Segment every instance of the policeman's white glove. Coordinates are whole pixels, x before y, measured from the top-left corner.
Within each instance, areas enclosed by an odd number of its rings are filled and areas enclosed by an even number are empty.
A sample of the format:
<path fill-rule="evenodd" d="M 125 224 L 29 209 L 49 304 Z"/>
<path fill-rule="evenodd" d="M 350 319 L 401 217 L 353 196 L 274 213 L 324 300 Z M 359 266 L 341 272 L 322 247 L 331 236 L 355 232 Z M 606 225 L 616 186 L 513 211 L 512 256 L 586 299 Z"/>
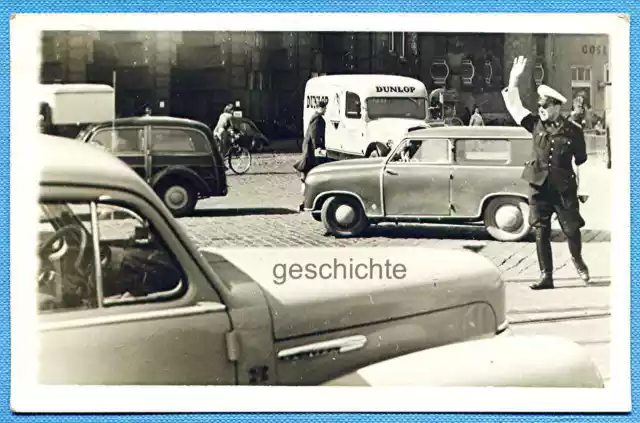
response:
<path fill-rule="evenodd" d="M 523 56 L 519 56 L 515 58 L 511 71 L 510 70 L 509 88 L 514 88 L 518 86 L 519 79 L 524 72 L 527 62 L 527 58 Z"/>

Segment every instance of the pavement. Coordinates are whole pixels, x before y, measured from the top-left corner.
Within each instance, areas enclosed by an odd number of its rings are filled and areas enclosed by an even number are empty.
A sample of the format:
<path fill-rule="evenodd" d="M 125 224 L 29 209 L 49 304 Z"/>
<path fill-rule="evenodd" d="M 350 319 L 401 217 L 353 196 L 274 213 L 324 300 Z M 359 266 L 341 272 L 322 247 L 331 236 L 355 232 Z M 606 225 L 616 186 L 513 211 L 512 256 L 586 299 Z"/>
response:
<path fill-rule="evenodd" d="M 252 167 L 246 175 L 228 174 L 229 194 L 225 197 L 200 201 L 194 215 L 180 220 L 198 246 L 240 246 L 271 247 L 296 246 L 300 247 L 325 246 L 339 248 L 347 246 L 379 247 L 392 246 L 421 246 L 470 249 L 489 259 L 502 270 L 507 286 L 508 317 L 515 333 L 559 335 L 571 339 L 587 348 L 607 381 L 609 376 L 609 346 L 611 219 L 611 170 L 607 169 L 603 161 L 593 158 L 580 169 L 581 188 L 591 196 L 581 209 L 587 224 L 583 231 L 583 254 L 592 274 L 592 281 L 587 284 L 579 280 L 571 262 L 567 246 L 559 227 L 555 222 L 552 238 L 557 289 L 550 291 L 531 291 L 527 286 L 539 276 L 534 242 L 530 240 L 519 242 L 499 242 L 490 238 L 482 226 L 460 226 L 396 224 L 379 225 L 371 228 L 366 234 L 358 238 L 340 239 L 325 235 L 323 224 L 314 220 L 309 215 L 296 211 L 301 200 L 300 183 L 292 167 L 300 153 L 255 154 Z"/>

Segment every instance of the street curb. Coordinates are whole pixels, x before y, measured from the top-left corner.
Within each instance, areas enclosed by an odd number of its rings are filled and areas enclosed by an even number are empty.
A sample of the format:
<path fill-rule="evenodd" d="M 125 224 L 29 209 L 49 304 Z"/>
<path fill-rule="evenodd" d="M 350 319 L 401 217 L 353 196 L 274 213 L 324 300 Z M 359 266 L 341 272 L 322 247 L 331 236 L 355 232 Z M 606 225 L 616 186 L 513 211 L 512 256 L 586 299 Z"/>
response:
<path fill-rule="evenodd" d="M 507 319 L 510 324 L 517 324 L 538 323 L 562 321 L 587 319 L 608 317 L 611 315 L 611 311 L 609 307 L 604 307 L 600 308 L 591 308 L 579 310 L 561 311 L 548 310 L 534 311 L 535 310 L 525 311 L 511 310 L 507 312 Z"/>
<path fill-rule="evenodd" d="M 571 286 L 576 286 L 572 283 L 576 283 L 585 287 L 594 286 L 610 285 L 611 281 L 611 276 L 591 276 L 589 282 L 583 282 L 580 278 L 576 277 L 554 277 L 554 282 L 566 282 L 571 283 Z M 538 282 L 540 278 L 539 275 L 533 276 L 523 275 L 520 277 L 517 276 L 504 279 L 504 283 L 512 283 L 517 284 Z M 565 286 L 563 285 L 559 285 L 558 288 Z"/>

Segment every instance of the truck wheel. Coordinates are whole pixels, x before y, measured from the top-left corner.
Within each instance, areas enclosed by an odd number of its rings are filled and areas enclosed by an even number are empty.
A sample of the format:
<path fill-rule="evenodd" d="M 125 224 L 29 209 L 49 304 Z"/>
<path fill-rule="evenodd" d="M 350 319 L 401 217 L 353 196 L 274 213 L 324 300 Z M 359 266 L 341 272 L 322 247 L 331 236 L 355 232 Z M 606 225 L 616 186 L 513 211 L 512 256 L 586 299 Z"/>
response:
<path fill-rule="evenodd" d="M 321 213 L 321 218 L 327 231 L 331 234 L 337 237 L 345 237 L 356 236 L 363 232 L 369 225 L 366 215 L 359 201 L 353 197 L 347 196 L 336 196 L 330 198 L 324 202 Z"/>
<path fill-rule="evenodd" d="M 531 226 L 529 223 L 529 214 L 530 210 L 527 202 L 520 198 L 504 196 L 491 199 L 485 210 L 483 216 L 485 227 L 488 233 L 496 240 L 506 242 L 512 242 L 519 241 L 528 236 L 531 230 Z"/>
<path fill-rule="evenodd" d="M 197 194 L 194 188 L 189 182 L 180 180 L 173 180 L 162 184 L 157 191 L 158 194 L 161 199 L 175 217 L 181 217 L 190 214 L 195 208 L 197 201 Z"/>

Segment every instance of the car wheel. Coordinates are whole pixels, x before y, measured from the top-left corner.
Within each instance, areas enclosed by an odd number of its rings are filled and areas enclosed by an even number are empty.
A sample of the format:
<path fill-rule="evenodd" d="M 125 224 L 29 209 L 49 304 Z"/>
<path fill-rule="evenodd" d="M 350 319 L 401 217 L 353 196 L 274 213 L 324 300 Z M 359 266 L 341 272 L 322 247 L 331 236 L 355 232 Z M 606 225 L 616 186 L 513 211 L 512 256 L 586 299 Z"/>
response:
<path fill-rule="evenodd" d="M 181 217 L 190 214 L 194 209 L 197 202 L 197 194 L 191 184 L 185 181 L 171 181 L 162 185 L 158 191 L 159 196 L 175 217 Z"/>
<path fill-rule="evenodd" d="M 315 221 L 321 222 L 322 220 L 321 213 L 317 212 L 313 212 L 312 211 L 311 216 Z"/>
<path fill-rule="evenodd" d="M 366 215 L 359 201 L 353 197 L 347 196 L 336 196 L 330 198 L 324 202 L 321 212 L 321 219 L 329 233 L 337 237 L 341 237 L 356 236 L 363 232 L 369 225 Z"/>
<path fill-rule="evenodd" d="M 528 203 L 522 199 L 515 197 L 505 197 L 493 198 L 485 209 L 483 217 L 486 230 L 495 240 L 510 242 L 519 241 L 528 236 L 531 231 L 531 226 L 529 222 L 529 215 L 530 211 Z"/>

